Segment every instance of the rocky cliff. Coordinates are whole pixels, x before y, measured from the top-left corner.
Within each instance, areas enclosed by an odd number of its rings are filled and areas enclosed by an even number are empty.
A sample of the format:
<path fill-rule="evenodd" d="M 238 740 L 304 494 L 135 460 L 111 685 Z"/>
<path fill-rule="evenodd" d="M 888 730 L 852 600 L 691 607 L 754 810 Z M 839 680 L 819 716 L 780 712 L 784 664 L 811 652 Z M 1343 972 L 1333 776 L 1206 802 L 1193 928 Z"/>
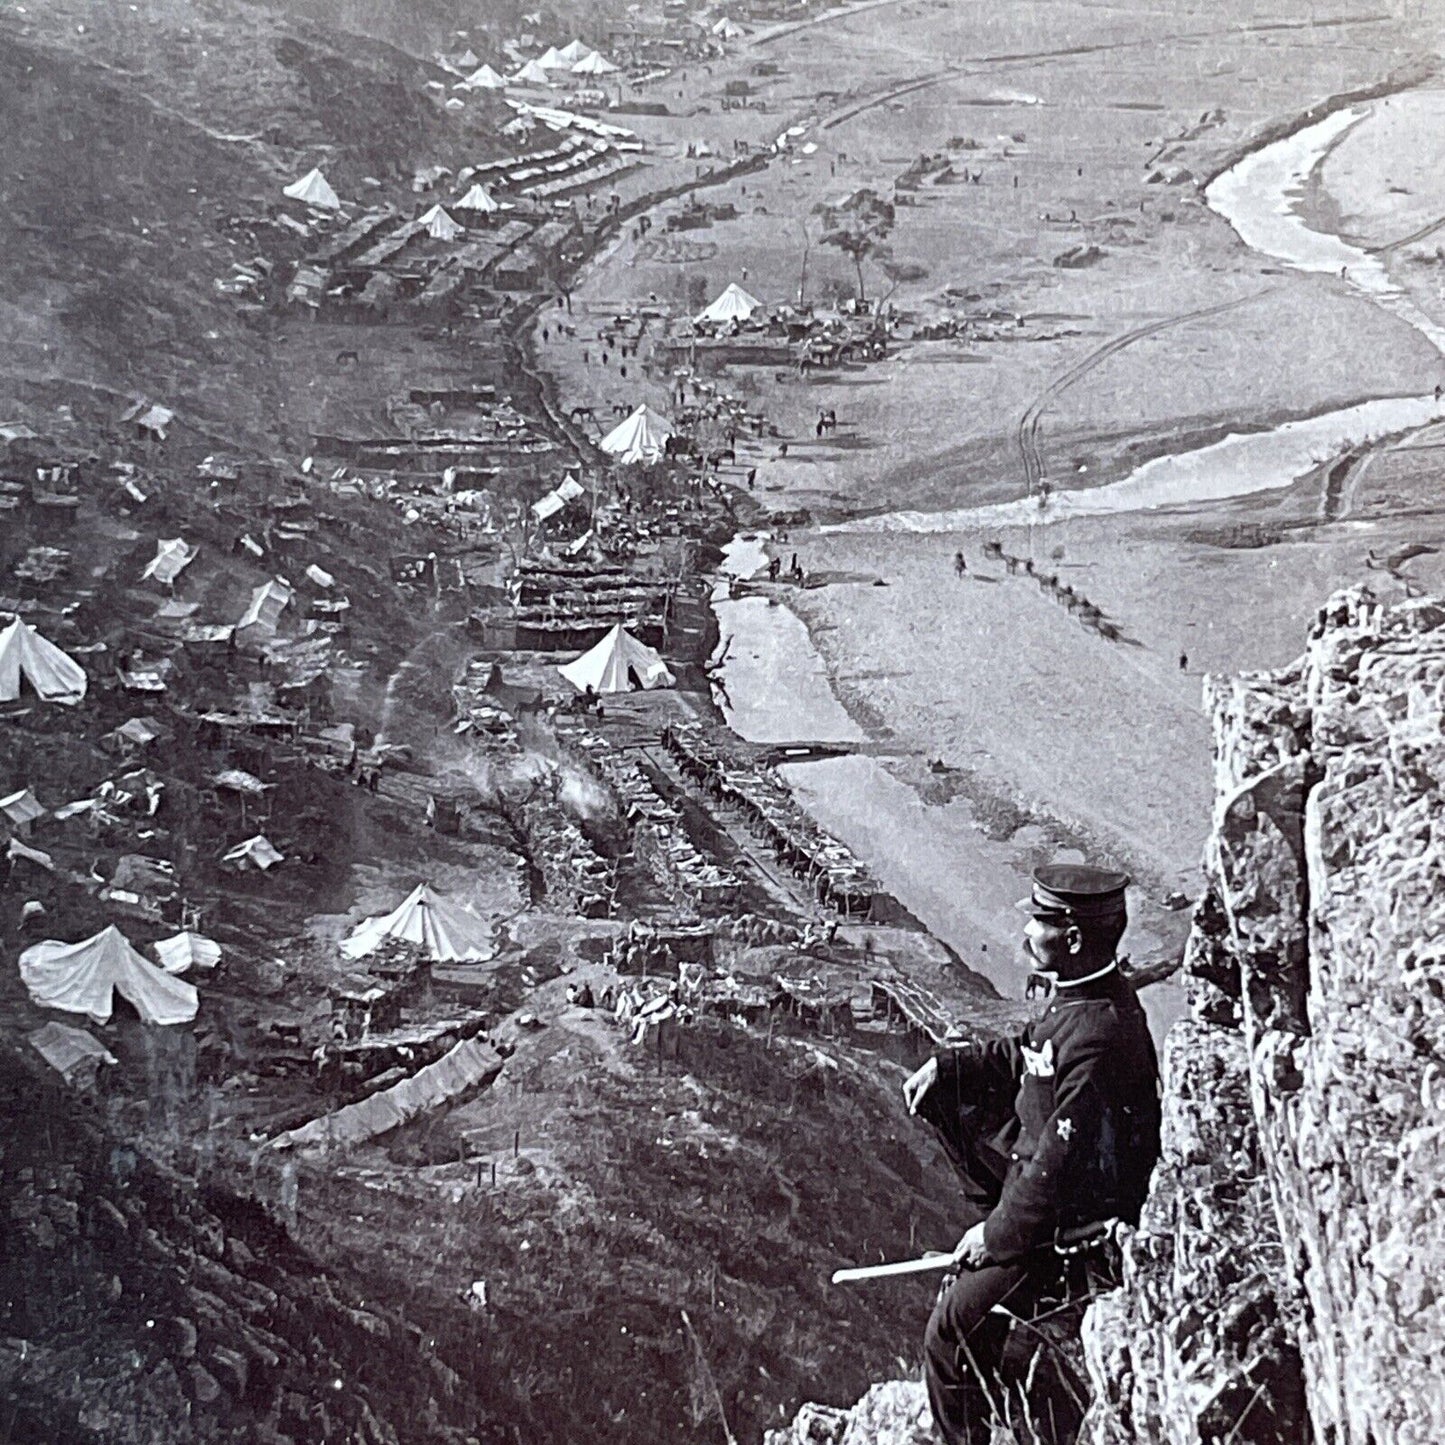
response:
<path fill-rule="evenodd" d="M 1439 1118 L 1445 1038 L 1445 605 L 1421 598 L 1384 609 L 1363 593 L 1341 593 L 1323 609 L 1302 660 L 1284 671 L 1213 683 L 1217 809 L 1206 861 L 1207 890 L 1197 910 L 1186 965 L 1193 1014 L 1167 1040 L 1165 1152 L 1140 1229 L 1127 1245 L 1127 1287 L 1091 1311 L 1084 1337 L 1097 1396 L 1088 1427 L 1091 1445 L 1139 1441 L 1420 1445 L 1445 1439 L 1445 1390 L 1437 1366 L 1445 1341 L 1445 1306 L 1436 1283 L 1445 1251 L 1445 1129 Z"/>
<path fill-rule="evenodd" d="M 1445 807 L 1445 604 L 1420 598 L 1387 608 L 1356 591 L 1338 595 L 1322 610 L 1303 658 L 1288 669 L 1210 684 L 1215 736 L 1216 812 L 1184 970 L 1192 1009 L 1165 1042 L 1165 1148 L 1140 1227 L 1124 1241 L 1125 1287 L 1096 1302 L 1084 1322 L 1084 1345 L 1095 1398 L 1083 1432 L 1086 1445 L 1430 1445 L 1445 1441 L 1445 1299 L 1437 1282 L 1445 1259 Z M 911 1445 L 928 1437 L 922 1386 L 894 1381 L 844 1412 L 809 1406 L 775 1445 Z"/>

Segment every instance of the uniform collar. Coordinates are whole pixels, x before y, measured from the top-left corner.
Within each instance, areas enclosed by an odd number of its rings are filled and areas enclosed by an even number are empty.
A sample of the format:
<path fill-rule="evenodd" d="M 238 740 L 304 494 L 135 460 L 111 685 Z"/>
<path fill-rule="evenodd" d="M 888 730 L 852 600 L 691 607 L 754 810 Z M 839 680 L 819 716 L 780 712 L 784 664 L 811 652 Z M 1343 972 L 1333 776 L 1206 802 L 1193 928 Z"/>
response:
<path fill-rule="evenodd" d="M 1117 971 L 1117 960 L 1112 960 L 1102 968 L 1088 975 L 1075 979 L 1067 979 L 1055 978 L 1055 989 L 1060 990 L 1077 990 L 1083 986 L 1095 983 L 1106 978 Z"/>

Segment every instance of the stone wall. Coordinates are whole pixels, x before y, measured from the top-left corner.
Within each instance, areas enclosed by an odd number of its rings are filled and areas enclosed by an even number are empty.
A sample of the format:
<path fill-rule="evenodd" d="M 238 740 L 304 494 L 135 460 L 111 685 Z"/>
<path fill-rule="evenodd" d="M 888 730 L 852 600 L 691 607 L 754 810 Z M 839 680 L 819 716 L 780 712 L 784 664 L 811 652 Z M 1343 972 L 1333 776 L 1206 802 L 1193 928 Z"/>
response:
<path fill-rule="evenodd" d="M 1091 1443 L 1421 1445 L 1445 1440 L 1445 1305 L 1436 1282 L 1445 1261 L 1445 1068 L 1445 732 L 1445 605 L 1421 598 L 1384 609 L 1363 593 L 1344 593 L 1325 606 L 1300 662 L 1286 670 L 1212 684 L 1217 804 L 1185 970 L 1193 1017 L 1176 1026 L 1167 1043 L 1165 1149 L 1140 1229 L 1126 1245 L 1126 1288 L 1095 1306 L 1084 1341 L 1097 1396 L 1085 1433 Z"/>

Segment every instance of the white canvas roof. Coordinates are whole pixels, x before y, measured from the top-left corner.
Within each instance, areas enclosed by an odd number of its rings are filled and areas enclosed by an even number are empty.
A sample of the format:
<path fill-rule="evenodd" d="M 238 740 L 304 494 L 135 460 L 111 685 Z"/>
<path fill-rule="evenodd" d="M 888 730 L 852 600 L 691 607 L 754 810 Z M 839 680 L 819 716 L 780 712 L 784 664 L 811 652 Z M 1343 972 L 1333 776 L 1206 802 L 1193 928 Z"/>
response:
<path fill-rule="evenodd" d="M 591 649 L 573 662 L 557 669 L 579 692 L 585 692 L 589 685 L 596 694 L 609 694 L 674 686 L 676 680 L 658 653 L 638 640 L 618 623 Z"/>
<path fill-rule="evenodd" d="M 239 868 L 254 867 L 263 872 L 284 860 L 284 855 L 277 850 L 264 835 L 256 835 L 228 851 L 222 858 L 222 863 L 229 863 Z"/>
<path fill-rule="evenodd" d="M 511 79 L 515 82 L 522 82 L 534 85 L 550 85 L 551 81 L 547 68 L 536 60 L 530 60 L 517 71 Z"/>
<path fill-rule="evenodd" d="M 534 517 L 539 521 L 544 521 L 562 510 L 569 502 L 585 495 L 585 490 L 575 477 L 568 475 L 559 485 L 533 505 L 532 510 Z"/>
<path fill-rule="evenodd" d="M 102 1024 L 111 1018 L 116 991 L 149 1023 L 168 1025 L 193 1021 L 198 1009 L 198 995 L 192 986 L 163 972 L 140 955 L 114 924 L 83 942 L 71 944 L 49 939 L 23 951 L 19 960 L 20 974 L 34 1002 L 39 1006 L 86 1014 Z"/>
<path fill-rule="evenodd" d="M 736 39 L 744 34 L 743 28 L 726 15 L 714 23 L 711 29 L 711 33 L 725 39 Z"/>
<path fill-rule="evenodd" d="M 564 57 L 556 47 L 549 47 L 534 63 L 543 70 L 568 70 L 578 57 L 570 59 Z"/>
<path fill-rule="evenodd" d="M 26 788 L 0 799 L 0 814 L 11 823 L 18 826 L 32 822 L 46 815 L 46 811 L 30 789 Z"/>
<path fill-rule="evenodd" d="M 555 53 L 570 66 L 596 53 L 579 38 L 575 38 Z"/>
<path fill-rule="evenodd" d="M 465 195 L 454 203 L 455 208 L 483 214 L 496 213 L 500 208 L 499 204 L 483 184 L 479 182 L 472 185 Z"/>
<path fill-rule="evenodd" d="M 448 214 L 449 213 L 438 204 L 433 206 L 419 218 L 418 224 L 424 228 L 431 238 L 445 241 L 452 241 L 465 233 L 465 228 Z"/>
<path fill-rule="evenodd" d="M 16 701 L 20 696 L 22 683 L 27 683 L 43 701 L 74 705 L 85 696 L 88 680 L 83 668 L 58 647 L 43 638 L 32 628 L 17 618 L 0 635 L 0 702 Z"/>
<path fill-rule="evenodd" d="M 313 169 L 304 176 L 283 189 L 283 194 L 290 198 L 299 200 L 308 205 L 319 209 L 338 210 L 341 205 L 340 199 L 319 169 Z"/>
<path fill-rule="evenodd" d="M 484 64 L 467 77 L 464 83 L 468 88 L 476 88 L 496 90 L 504 88 L 509 82 L 489 64 Z"/>
<path fill-rule="evenodd" d="M 608 60 L 598 52 L 594 52 L 577 62 L 571 67 L 572 73 L 584 75 L 599 75 L 616 73 L 619 68 Z"/>
<path fill-rule="evenodd" d="M 162 969 L 170 975 L 183 974 L 193 967 L 203 970 L 213 969 L 221 958 L 221 948 L 213 941 L 193 931 L 184 931 L 169 938 L 156 941 L 152 946 Z"/>
<path fill-rule="evenodd" d="M 456 68 L 460 70 L 468 70 L 478 65 L 479 59 L 469 47 L 455 61 Z"/>
<path fill-rule="evenodd" d="M 91 1066 L 97 1068 L 102 1064 L 114 1065 L 118 1060 L 87 1032 L 52 1020 L 41 1028 L 27 1035 L 27 1040 L 53 1068 L 57 1070 L 68 1083 Z"/>
<path fill-rule="evenodd" d="M 656 461 L 664 454 L 666 440 L 673 433 L 666 419 L 643 404 L 598 443 L 601 449 L 626 464 Z"/>
<path fill-rule="evenodd" d="M 199 549 L 179 538 L 158 540 L 157 554 L 145 567 L 142 574 L 143 579 L 154 579 L 166 585 L 172 584 L 179 575 L 196 557 Z"/>
<path fill-rule="evenodd" d="M 492 959 L 497 953 L 489 924 L 465 906 L 436 893 L 428 883 L 419 884 L 392 913 L 364 920 L 341 945 L 341 951 L 347 958 L 358 959 L 371 953 L 389 940 L 396 939 L 417 945 L 434 962 L 483 962 Z"/>
<path fill-rule="evenodd" d="M 696 317 L 696 321 L 723 322 L 734 320 L 746 320 L 763 304 L 735 283 L 730 283 L 720 295 Z"/>
<path fill-rule="evenodd" d="M 274 1149 L 347 1147 L 377 1137 L 472 1090 L 501 1071 L 503 1061 L 492 1045 L 476 1037 L 462 1040 L 439 1059 L 392 1086 L 277 1136 L 272 1142 Z"/>
<path fill-rule="evenodd" d="M 254 589 L 249 605 L 237 625 L 238 628 L 258 627 L 273 634 L 278 624 L 281 612 L 289 605 L 293 593 L 289 585 L 276 578 Z"/>

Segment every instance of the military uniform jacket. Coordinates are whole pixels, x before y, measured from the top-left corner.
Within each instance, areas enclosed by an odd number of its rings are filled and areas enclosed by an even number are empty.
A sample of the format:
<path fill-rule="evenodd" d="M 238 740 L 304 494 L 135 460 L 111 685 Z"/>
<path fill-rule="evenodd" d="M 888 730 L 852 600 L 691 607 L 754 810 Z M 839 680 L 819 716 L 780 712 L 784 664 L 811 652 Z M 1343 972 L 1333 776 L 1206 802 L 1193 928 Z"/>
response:
<path fill-rule="evenodd" d="M 985 1222 L 983 1239 L 994 1260 L 1009 1260 L 1054 1239 L 1058 1231 L 1117 1217 L 1136 1223 L 1159 1150 L 1158 1064 L 1147 1021 L 1131 986 L 1115 971 L 1101 979 L 1057 992 L 1041 1017 L 1016 1036 L 939 1054 L 938 1107 L 959 1110 L 965 1117 L 1015 1088 L 1012 1116 L 990 1138 L 1003 1167 L 1001 1196 Z"/>

